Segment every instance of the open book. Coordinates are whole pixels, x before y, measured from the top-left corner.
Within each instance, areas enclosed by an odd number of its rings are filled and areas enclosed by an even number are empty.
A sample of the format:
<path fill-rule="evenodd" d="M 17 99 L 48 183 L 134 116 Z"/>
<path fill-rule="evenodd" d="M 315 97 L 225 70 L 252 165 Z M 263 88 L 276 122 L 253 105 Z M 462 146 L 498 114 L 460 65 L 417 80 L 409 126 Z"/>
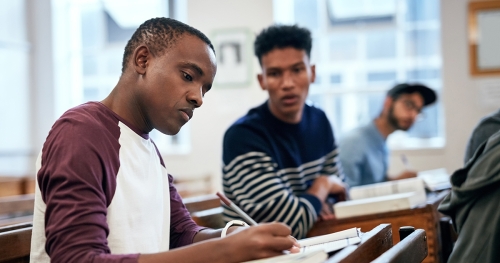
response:
<path fill-rule="evenodd" d="M 419 205 L 425 204 L 426 200 L 426 196 L 424 182 L 421 178 L 411 178 L 353 187 L 349 190 L 351 200 L 334 204 L 333 207 L 337 219 L 394 211 L 406 209 L 410 209 Z"/>
<path fill-rule="evenodd" d="M 328 254 L 321 250 L 311 251 L 302 253 L 288 254 L 269 258 L 249 261 L 243 263 L 299 263 L 297 262 L 304 263 L 321 263 L 328 259 Z"/>
<path fill-rule="evenodd" d="M 298 242 L 301 246 L 301 252 L 304 252 L 316 250 L 322 250 L 328 253 L 336 251 L 348 246 L 359 243 L 361 241 L 360 237 L 360 233 L 358 228 L 351 228 L 349 229 L 329 234 L 299 240 Z"/>
<path fill-rule="evenodd" d="M 425 187 L 430 191 L 437 191 L 451 188 L 450 176 L 447 172 L 445 168 L 440 168 L 442 169 L 437 169 L 418 172 L 418 173 L 417 177 L 422 179 L 425 183 Z"/>
<path fill-rule="evenodd" d="M 323 262 L 327 259 L 329 253 L 339 250 L 350 245 L 361 243 L 360 232 L 358 228 L 349 229 L 329 234 L 298 240 L 298 242 L 301 246 L 301 253 L 290 254 L 264 259 L 249 261 L 247 262 L 256 263 L 266 263 L 277 262 L 281 263 L 304 262 L 310 263 Z"/>

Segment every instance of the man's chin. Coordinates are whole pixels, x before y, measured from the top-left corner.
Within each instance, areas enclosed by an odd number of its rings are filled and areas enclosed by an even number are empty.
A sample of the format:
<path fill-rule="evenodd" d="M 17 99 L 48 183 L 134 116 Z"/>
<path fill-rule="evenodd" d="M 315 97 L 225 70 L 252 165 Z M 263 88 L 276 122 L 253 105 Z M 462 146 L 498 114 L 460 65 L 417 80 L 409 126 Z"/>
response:
<path fill-rule="evenodd" d="M 178 127 L 179 128 L 175 127 L 169 127 L 164 129 L 162 128 L 157 128 L 158 131 L 166 135 L 170 135 L 171 136 L 175 135 L 179 133 L 180 129 L 182 126 Z"/>
<path fill-rule="evenodd" d="M 401 125 L 397 128 L 400 130 L 404 131 L 408 131 L 411 127 L 413 125 Z"/>

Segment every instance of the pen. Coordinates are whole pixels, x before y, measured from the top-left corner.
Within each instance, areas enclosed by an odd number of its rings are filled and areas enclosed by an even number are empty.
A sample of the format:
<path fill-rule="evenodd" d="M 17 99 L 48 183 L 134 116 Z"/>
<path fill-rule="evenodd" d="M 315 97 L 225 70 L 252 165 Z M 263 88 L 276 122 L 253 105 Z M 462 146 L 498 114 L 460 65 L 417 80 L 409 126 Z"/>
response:
<path fill-rule="evenodd" d="M 248 215 L 232 202 L 229 199 L 219 192 L 217 192 L 216 195 L 221 199 L 223 203 L 230 207 L 237 213 L 246 221 L 251 225 L 257 225 L 257 222 L 256 222 Z"/>
<path fill-rule="evenodd" d="M 405 167 L 408 171 L 410 168 L 410 166 L 407 158 L 405 154 L 401 154 L 400 156 L 402 161 L 405 166 Z"/>

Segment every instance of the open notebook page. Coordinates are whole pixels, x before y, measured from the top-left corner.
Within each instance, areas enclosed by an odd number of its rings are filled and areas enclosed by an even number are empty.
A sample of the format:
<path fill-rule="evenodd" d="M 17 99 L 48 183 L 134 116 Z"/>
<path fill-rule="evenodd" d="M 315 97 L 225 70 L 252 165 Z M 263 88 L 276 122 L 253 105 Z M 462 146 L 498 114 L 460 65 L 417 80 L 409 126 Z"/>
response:
<path fill-rule="evenodd" d="M 323 250 L 328 253 L 341 249 L 349 245 L 357 244 L 361 241 L 360 237 L 360 233 L 358 228 L 352 228 L 341 231 L 333 233 L 310 238 L 302 239 L 297 242 L 301 245 L 301 252 L 307 251 L 316 250 Z"/>

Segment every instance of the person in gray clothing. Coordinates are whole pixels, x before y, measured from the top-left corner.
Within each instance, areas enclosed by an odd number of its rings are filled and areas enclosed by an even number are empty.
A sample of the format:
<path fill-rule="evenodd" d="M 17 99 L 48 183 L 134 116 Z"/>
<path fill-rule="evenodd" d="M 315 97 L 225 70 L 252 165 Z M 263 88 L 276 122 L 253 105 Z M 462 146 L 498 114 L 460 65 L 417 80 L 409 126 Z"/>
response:
<path fill-rule="evenodd" d="M 493 134 L 500 130 L 500 110 L 499 110 L 485 117 L 477 124 L 472 133 L 470 137 L 467 145 L 465 154 L 464 159 L 464 164 L 466 164 L 473 155 L 479 146 L 489 138 Z"/>
<path fill-rule="evenodd" d="M 452 189 L 439 206 L 438 210 L 442 213 L 448 215 L 452 218 L 454 228 L 458 234 L 458 238 L 450 255 L 448 262 L 465 262 L 469 263 L 478 262 L 500 262 L 500 211 L 498 203 L 500 199 L 500 132 L 496 132 L 485 142 L 479 146 L 477 150 L 465 167 L 456 171 L 451 177 Z"/>

